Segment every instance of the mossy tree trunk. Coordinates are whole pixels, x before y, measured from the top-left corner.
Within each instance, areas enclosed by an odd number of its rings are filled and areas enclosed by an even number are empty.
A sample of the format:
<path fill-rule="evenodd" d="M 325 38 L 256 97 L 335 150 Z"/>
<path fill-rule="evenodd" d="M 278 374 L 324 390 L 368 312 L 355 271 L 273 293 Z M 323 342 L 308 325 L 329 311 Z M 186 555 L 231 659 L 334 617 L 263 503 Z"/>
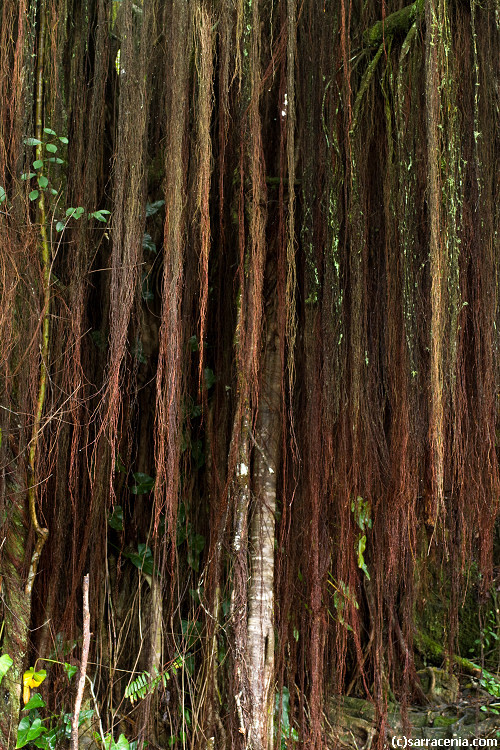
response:
<path fill-rule="evenodd" d="M 18 473 L 11 470 L 10 476 L 5 479 L 3 503 L 6 510 L 6 523 L 7 533 L 0 563 L 0 573 L 2 582 L 4 631 L 2 646 L 2 652 L 11 656 L 13 663 L 2 683 L 0 691 L 0 749 L 7 750 L 15 747 L 19 720 L 22 684 L 22 680 L 28 646 L 30 611 L 30 596 L 26 591 L 27 564 L 26 553 L 28 537 L 26 503 L 26 488 Z M 10 467 L 15 466 L 16 459 L 11 458 Z"/>

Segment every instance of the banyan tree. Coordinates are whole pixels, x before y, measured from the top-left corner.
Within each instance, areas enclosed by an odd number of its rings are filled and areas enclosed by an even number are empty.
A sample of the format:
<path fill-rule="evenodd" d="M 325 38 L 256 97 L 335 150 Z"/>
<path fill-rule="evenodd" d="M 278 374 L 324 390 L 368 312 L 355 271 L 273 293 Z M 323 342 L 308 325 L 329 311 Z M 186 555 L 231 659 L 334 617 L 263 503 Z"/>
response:
<path fill-rule="evenodd" d="M 374 745 L 383 746 L 389 701 L 399 701 L 409 727 L 408 706 L 423 701 L 420 667 L 437 656 L 452 672 L 461 656 L 486 666 L 484 641 L 462 653 L 463 612 L 499 627 L 495 585 L 500 543 L 495 527 L 499 495 L 497 440 L 499 371 L 500 171 L 500 5 L 494 0 L 275 0 L 0 0 L 0 497 L 1 653 L 9 657 L 0 688 L 0 749 L 21 747 L 18 729 L 31 687 L 41 695 L 40 718 L 48 730 L 73 710 L 81 671 L 80 747 L 100 747 L 121 735 L 138 746 L 216 749 L 324 748 L 333 741 L 325 714 L 334 696 L 358 696 L 373 705 Z M 84 575 L 90 578 L 88 614 L 81 613 Z M 52 747 L 67 747 L 69 732 L 54 734 Z M 86 669 L 84 632 L 89 613 L 91 637 Z"/>

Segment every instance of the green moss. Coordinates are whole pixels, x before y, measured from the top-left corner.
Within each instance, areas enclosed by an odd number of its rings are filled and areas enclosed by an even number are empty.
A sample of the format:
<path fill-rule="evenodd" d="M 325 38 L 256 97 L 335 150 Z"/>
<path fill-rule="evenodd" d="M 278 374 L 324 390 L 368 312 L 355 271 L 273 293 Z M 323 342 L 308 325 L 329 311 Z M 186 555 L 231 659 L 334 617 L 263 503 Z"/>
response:
<path fill-rule="evenodd" d="M 413 24 L 422 13 L 424 8 L 424 0 L 416 0 L 415 2 L 389 15 L 383 20 L 377 22 L 366 31 L 364 35 L 364 41 L 367 46 L 372 47 L 378 47 L 383 41 L 400 36 L 406 35 Z"/>
<path fill-rule="evenodd" d="M 455 724 L 457 720 L 456 716 L 437 716 L 434 718 L 433 725 L 435 727 L 446 727 Z"/>

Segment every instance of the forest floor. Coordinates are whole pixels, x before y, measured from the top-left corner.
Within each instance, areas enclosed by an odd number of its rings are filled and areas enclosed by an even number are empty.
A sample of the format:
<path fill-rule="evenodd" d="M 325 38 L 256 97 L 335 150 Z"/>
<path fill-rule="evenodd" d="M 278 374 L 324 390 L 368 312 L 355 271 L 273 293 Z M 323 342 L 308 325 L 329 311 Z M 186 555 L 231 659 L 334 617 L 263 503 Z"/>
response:
<path fill-rule="evenodd" d="M 460 680 L 444 671 L 433 667 L 422 670 L 421 679 L 427 701 L 426 705 L 408 706 L 406 723 L 400 705 L 393 703 L 389 704 L 385 731 L 386 747 L 404 747 L 405 738 L 414 740 L 414 746 L 427 747 L 445 746 L 444 740 L 461 740 L 457 744 L 465 746 L 472 745 L 474 739 L 497 739 L 500 743 L 500 699 L 492 697 L 489 693 L 483 690 L 477 681 L 466 675 Z M 357 750 L 369 750 L 375 742 L 377 732 L 375 718 L 376 712 L 374 704 L 366 700 L 344 696 L 330 700 L 328 711 L 329 734 L 332 748 L 340 746 Z"/>

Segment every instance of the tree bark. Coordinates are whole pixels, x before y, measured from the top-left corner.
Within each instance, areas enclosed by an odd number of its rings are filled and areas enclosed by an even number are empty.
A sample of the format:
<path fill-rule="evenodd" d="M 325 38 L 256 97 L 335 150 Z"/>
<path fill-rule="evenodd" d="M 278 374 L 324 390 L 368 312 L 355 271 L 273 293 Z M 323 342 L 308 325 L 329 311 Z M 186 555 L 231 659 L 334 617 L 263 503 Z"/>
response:
<path fill-rule="evenodd" d="M 276 480 L 279 440 L 280 369 L 279 342 L 275 321 L 268 321 L 268 332 L 264 357 L 264 370 L 261 388 L 255 440 L 254 480 L 255 496 L 250 529 L 250 543 L 251 573 L 248 598 L 247 659 L 250 693 L 250 722 L 247 747 L 253 750 L 269 750 L 273 745 L 274 603 L 274 558 L 276 491 Z"/>
<path fill-rule="evenodd" d="M 2 683 L 0 697 L 0 749 L 7 750 L 15 747 L 19 720 L 22 684 L 28 641 L 30 610 L 30 596 L 26 594 L 26 566 L 25 562 L 27 539 L 26 486 L 16 469 L 5 482 L 4 507 L 10 508 L 6 524 L 7 530 L 5 544 L 0 562 L 3 597 L 4 636 L 2 646 L 2 652 L 11 656 L 13 663 Z M 10 466 L 16 466 L 16 460 L 11 457 Z"/>

